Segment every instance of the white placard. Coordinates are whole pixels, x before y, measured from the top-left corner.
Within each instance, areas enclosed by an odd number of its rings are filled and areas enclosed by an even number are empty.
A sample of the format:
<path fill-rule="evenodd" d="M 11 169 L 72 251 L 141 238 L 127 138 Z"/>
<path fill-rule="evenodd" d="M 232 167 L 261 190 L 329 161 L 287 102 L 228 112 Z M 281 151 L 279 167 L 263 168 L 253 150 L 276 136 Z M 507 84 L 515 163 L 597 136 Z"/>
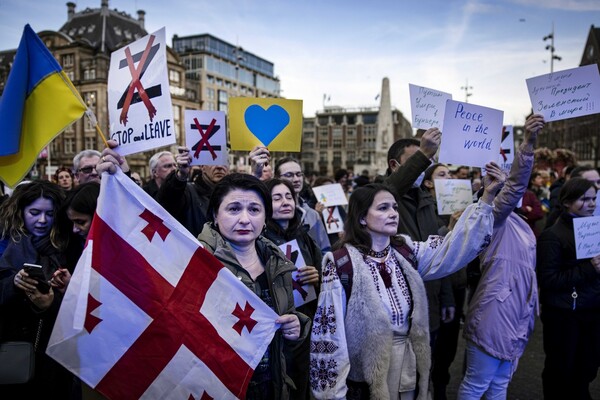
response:
<path fill-rule="evenodd" d="M 513 125 L 507 125 L 502 127 L 502 136 L 501 140 L 500 153 L 498 161 L 498 164 L 505 173 L 509 173 L 513 163 L 515 155 L 513 127 Z"/>
<path fill-rule="evenodd" d="M 172 113 L 172 105 L 169 86 L 166 52 L 165 27 L 158 31 L 134 42 L 112 53 L 108 81 L 108 106 L 110 125 L 110 138 L 115 140 L 120 144 L 115 150 L 122 155 L 127 155 L 176 143 L 175 126 Z"/>
<path fill-rule="evenodd" d="M 227 143 L 226 127 L 225 122 L 226 118 L 224 112 L 220 111 L 185 110 L 185 129 L 186 145 L 190 150 L 190 155 L 192 159 L 191 165 L 229 165 Z"/>
<path fill-rule="evenodd" d="M 323 185 L 312 188 L 317 200 L 326 206 L 345 205 L 349 203 L 342 187 L 338 182 L 333 184 Z"/>
<path fill-rule="evenodd" d="M 435 190 L 438 210 L 438 215 L 447 215 L 452 214 L 457 211 L 463 210 L 473 202 L 473 194 L 470 180 L 466 179 L 434 179 Z"/>
<path fill-rule="evenodd" d="M 600 76 L 597 63 L 585 66 L 556 72 L 527 79 L 526 81 L 534 113 L 542 114 L 546 122 L 559 120 L 600 113 Z"/>
<path fill-rule="evenodd" d="M 304 285 L 300 286 L 297 282 L 298 271 L 294 271 L 292 274 L 292 278 L 294 282 L 293 287 L 294 285 L 293 291 L 295 308 L 318 298 L 317 297 L 315 287 L 312 285 Z M 295 266 L 299 268 L 306 266 L 306 264 L 296 239 L 279 246 L 288 259 L 293 262 Z"/>
<path fill-rule="evenodd" d="M 576 253 L 577 259 L 584 259 L 594 257 L 600 254 L 600 216 L 593 216 L 591 217 L 587 217 L 573 218 L 573 222 L 575 237 Z"/>
<path fill-rule="evenodd" d="M 433 127 L 437 127 L 443 131 L 444 112 L 447 100 L 452 99 L 451 94 L 428 88 L 415 85 L 409 83 L 409 90 L 411 103 L 412 119 L 412 127 L 419 129 L 428 129 Z"/>
<path fill-rule="evenodd" d="M 343 219 L 339 210 L 339 206 L 332 206 L 330 207 L 325 207 L 322 212 L 323 220 L 328 234 L 343 232 L 344 228 L 344 223 Z"/>
<path fill-rule="evenodd" d="M 444 130 L 440 146 L 439 161 L 443 163 L 469 166 L 483 168 L 486 163 L 497 160 L 500 149 L 503 122 L 503 111 L 467 103 L 447 99 L 444 120 Z"/>

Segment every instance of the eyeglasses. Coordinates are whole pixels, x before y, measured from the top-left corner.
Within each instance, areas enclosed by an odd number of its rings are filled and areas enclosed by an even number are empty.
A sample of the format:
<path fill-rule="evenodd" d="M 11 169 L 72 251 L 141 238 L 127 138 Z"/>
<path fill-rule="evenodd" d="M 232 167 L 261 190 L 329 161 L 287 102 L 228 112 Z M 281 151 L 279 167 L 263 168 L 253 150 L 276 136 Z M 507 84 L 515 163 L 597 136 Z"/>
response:
<path fill-rule="evenodd" d="M 299 178 L 302 178 L 304 175 L 304 173 L 300 171 L 300 172 L 293 173 L 295 172 L 289 172 L 282 174 L 281 173 L 281 177 L 283 177 L 289 179 L 293 178 L 295 176 Z"/>
<path fill-rule="evenodd" d="M 87 175 L 92 173 L 96 168 L 96 166 L 85 166 L 87 167 L 80 168 L 78 171 Z"/>

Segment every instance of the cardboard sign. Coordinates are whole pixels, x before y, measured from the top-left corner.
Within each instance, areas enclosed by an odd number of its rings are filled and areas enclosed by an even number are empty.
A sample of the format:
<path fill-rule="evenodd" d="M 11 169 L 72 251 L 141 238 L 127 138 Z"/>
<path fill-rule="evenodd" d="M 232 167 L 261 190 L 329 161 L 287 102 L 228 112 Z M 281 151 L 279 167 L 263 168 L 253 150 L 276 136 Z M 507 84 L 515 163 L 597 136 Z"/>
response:
<path fill-rule="evenodd" d="M 175 130 L 169 86 L 166 52 L 165 27 L 158 31 L 134 42 L 112 53 L 108 81 L 108 106 L 110 125 L 110 138 L 115 140 L 120 144 L 115 150 L 122 155 L 126 155 L 176 143 Z"/>
<path fill-rule="evenodd" d="M 575 236 L 576 253 L 577 259 L 584 259 L 594 257 L 600 254 L 600 216 L 593 216 L 591 217 L 587 217 L 573 218 L 573 224 Z"/>
<path fill-rule="evenodd" d="M 488 162 L 497 160 L 500 149 L 503 120 L 503 111 L 467 103 L 447 99 L 444 120 L 444 130 L 441 142 L 439 156 L 439 162 L 450 164 L 463 165 L 482 168 Z"/>
<path fill-rule="evenodd" d="M 498 161 L 498 165 L 501 167 L 504 172 L 509 173 L 513 163 L 515 154 L 514 142 L 513 125 L 508 125 L 502 127 L 502 136 L 501 140 L 500 153 Z"/>
<path fill-rule="evenodd" d="M 191 165 L 229 165 L 227 143 L 226 126 L 225 122 L 226 120 L 225 113 L 220 111 L 211 111 L 185 110 L 185 130 L 186 146 L 190 149 L 190 153 L 192 160 Z"/>
<path fill-rule="evenodd" d="M 342 218 L 339 210 L 339 206 L 331 206 L 323 208 L 322 214 L 327 233 L 330 234 L 336 233 L 343 232 L 344 228 L 344 222 Z"/>
<path fill-rule="evenodd" d="M 409 84 L 409 90 L 411 102 L 412 120 L 412 124 L 413 128 L 422 129 L 428 129 L 433 127 L 437 127 L 443 131 L 444 114 L 447 100 L 452 100 L 451 94 L 420 86 Z"/>
<path fill-rule="evenodd" d="M 318 201 L 325 205 L 325 206 L 346 205 L 348 204 L 348 200 L 344 192 L 342 186 L 338 183 L 334 183 L 336 184 L 331 184 L 314 187 L 312 189 Z"/>
<path fill-rule="evenodd" d="M 600 113 L 600 75 L 596 63 L 585 66 L 556 72 L 527 79 L 526 81 L 534 113 L 542 114 L 546 122 L 554 121 Z"/>
<path fill-rule="evenodd" d="M 292 271 L 294 303 L 296 308 L 317 298 L 315 287 L 312 285 L 300 285 L 297 280 L 298 271 Z M 292 240 L 279 246 L 288 259 L 293 262 L 295 266 L 299 268 L 306 266 L 306 264 L 296 240 Z"/>
<path fill-rule="evenodd" d="M 229 98 L 229 117 L 231 150 L 251 151 L 254 146 L 259 145 L 268 147 L 270 151 L 300 152 L 302 135 L 302 101 L 276 98 L 263 98 L 237 97 Z"/>
<path fill-rule="evenodd" d="M 447 215 L 452 214 L 457 211 L 463 210 L 473 202 L 473 194 L 470 180 L 466 179 L 434 179 L 434 183 L 438 210 L 438 215 Z"/>

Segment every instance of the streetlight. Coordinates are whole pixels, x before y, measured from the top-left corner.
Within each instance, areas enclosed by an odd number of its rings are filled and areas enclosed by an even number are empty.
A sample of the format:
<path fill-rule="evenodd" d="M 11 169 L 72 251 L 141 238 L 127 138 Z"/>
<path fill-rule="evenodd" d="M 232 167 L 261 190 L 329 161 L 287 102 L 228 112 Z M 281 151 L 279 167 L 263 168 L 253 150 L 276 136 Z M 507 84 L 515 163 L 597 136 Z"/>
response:
<path fill-rule="evenodd" d="M 462 88 L 460 89 L 465 91 L 465 102 L 468 103 L 468 98 L 473 95 L 472 94 L 472 93 L 468 91 L 473 89 L 473 87 L 468 85 L 468 78 L 466 81 L 466 85 L 461 87 Z"/>
<path fill-rule="evenodd" d="M 551 73 L 553 73 L 553 66 L 554 60 L 560 61 L 563 59 L 559 56 L 555 55 L 554 38 L 554 22 L 552 25 L 552 32 L 548 35 L 547 35 L 542 39 L 545 41 L 550 40 L 550 44 L 546 45 L 545 49 L 550 51 L 550 65 Z"/>

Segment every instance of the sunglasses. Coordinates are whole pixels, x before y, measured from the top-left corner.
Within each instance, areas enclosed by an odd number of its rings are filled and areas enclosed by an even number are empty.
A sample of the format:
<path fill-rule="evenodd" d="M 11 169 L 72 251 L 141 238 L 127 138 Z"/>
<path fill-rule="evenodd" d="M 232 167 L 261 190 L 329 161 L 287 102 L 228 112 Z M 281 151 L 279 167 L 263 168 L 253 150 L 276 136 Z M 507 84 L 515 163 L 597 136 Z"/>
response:
<path fill-rule="evenodd" d="M 92 173 L 97 168 L 94 166 L 85 166 L 87 167 L 80 168 L 78 171 L 87 175 Z"/>

